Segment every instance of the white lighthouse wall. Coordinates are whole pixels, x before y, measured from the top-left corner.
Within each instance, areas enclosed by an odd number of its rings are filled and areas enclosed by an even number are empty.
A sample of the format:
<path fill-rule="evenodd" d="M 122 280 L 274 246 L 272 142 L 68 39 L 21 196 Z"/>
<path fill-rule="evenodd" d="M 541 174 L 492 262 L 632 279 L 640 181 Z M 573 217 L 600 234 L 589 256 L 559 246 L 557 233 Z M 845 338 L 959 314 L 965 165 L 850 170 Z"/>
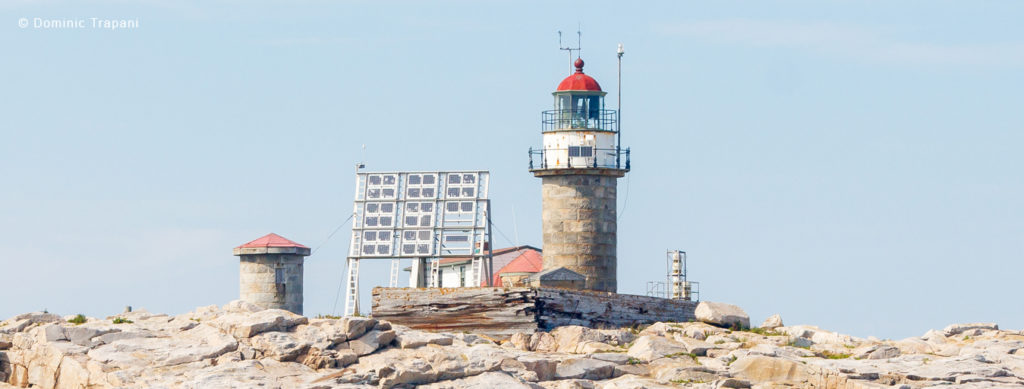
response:
<path fill-rule="evenodd" d="M 597 158 L 597 165 L 604 167 L 615 166 L 616 157 L 615 152 L 615 133 L 602 131 L 556 131 L 543 133 L 543 140 L 547 169 L 568 168 L 578 168 L 591 166 L 595 163 L 593 158 Z M 574 157 L 570 159 L 568 150 L 569 146 L 589 146 L 595 148 L 593 157 Z"/>

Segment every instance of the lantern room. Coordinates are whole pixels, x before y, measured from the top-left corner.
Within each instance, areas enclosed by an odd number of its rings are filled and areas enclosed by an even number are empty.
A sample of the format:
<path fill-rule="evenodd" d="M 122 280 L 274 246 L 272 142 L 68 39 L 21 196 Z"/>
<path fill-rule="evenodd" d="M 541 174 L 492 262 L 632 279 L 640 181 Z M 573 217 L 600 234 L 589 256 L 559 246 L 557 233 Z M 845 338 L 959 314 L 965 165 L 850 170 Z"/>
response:
<path fill-rule="evenodd" d="M 554 98 L 553 109 L 542 113 L 543 148 L 539 150 L 530 149 L 531 169 L 535 174 L 546 174 L 557 173 L 551 170 L 572 169 L 611 169 L 628 171 L 628 151 L 621 150 L 617 143 L 618 123 L 618 114 L 616 110 L 605 109 L 605 93 L 595 78 L 583 73 L 584 61 L 578 58 L 574 62 L 575 72 L 562 80 L 552 94 Z M 534 163 L 539 156 L 539 163 Z"/>
<path fill-rule="evenodd" d="M 554 99 L 554 110 L 546 111 L 544 117 L 544 131 L 571 130 L 577 130 L 581 129 L 616 132 L 616 110 L 606 110 L 604 98 L 606 94 L 595 79 L 583 72 L 584 61 L 578 58 L 574 64 L 577 71 L 564 79 L 553 93 Z"/>

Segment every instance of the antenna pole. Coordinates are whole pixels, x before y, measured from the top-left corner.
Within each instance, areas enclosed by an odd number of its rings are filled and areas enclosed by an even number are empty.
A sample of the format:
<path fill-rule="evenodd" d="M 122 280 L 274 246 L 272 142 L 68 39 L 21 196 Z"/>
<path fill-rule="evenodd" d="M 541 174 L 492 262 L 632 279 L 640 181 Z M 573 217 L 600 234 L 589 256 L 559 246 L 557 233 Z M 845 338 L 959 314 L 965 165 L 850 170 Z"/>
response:
<path fill-rule="evenodd" d="M 581 33 L 579 30 L 577 31 L 578 35 L 578 43 L 576 48 L 569 47 L 563 46 L 562 39 L 562 33 L 559 29 L 558 33 L 559 37 L 559 49 L 562 50 L 568 51 L 569 59 L 569 74 L 573 74 L 574 70 L 573 60 L 572 55 L 574 51 L 580 52 L 581 50 L 580 41 L 581 37 Z"/>
<path fill-rule="evenodd" d="M 620 43 L 617 50 L 618 66 L 617 106 L 618 124 L 616 151 L 616 167 L 620 169 L 621 151 L 621 133 L 622 129 L 621 116 L 621 68 L 624 51 L 623 45 Z"/>

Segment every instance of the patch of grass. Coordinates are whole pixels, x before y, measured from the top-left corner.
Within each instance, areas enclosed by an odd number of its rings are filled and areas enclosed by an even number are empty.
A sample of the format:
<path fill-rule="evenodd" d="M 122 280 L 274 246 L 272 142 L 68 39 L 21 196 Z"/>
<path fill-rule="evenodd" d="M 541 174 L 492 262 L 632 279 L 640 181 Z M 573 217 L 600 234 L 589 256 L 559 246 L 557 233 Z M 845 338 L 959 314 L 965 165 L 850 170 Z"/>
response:
<path fill-rule="evenodd" d="M 630 365 L 636 365 L 644 363 L 643 361 L 635 358 L 630 357 L 627 361 L 626 363 Z"/>
<path fill-rule="evenodd" d="M 735 362 L 738 358 L 736 357 L 738 356 L 732 355 L 727 363 L 726 362 L 727 366 L 728 366 Z"/>
<path fill-rule="evenodd" d="M 736 331 L 749 331 L 752 330 L 748 327 L 743 326 L 738 322 L 733 322 L 730 327 L 731 330 Z"/>
<path fill-rule="evenodd" d="M 86 317 L 82 314 L 78 314 L 73 318 L 68 320 L 69 323 L 72 323 L 78 325 L 85 323 L 87 321 Z"/>
<path fill-rule="evenodd" d="M 696 354 L 692 353 L 679 352 L 681 353 L 677 353 L 665 355 L 666 358 L 672 358 L 684 356 L 688 356 L 695 362 L 699 364 L 698 358 Z"/>
<path fill-rule="evenodd" d="M 845 353 L 838 353 L 824 352 L 823 354 L 826 359 L 846 359 L 850 358 L 851 354 Z"/>
<path fill-rule="evenodd" d="M 638 324 L 630 327 L 629 330 L 634 335 L 638 334 L 645 329 L 651 325 L 647 324 Z"/>
<path fill-rule="evenodd" d="M 715 340 L 714 344 L 722 344 L 726 343 L 726 341 L 721 339 L 716 341 Z"/>
<path fill-rule="evenodd" d="M 673 380 L 668 381 L 670 382 L 678 385 L 685 384 L 694 384 L 705 383 L 705 381 L 698 380 L 682 379 L 677 379 Z"/>
<path fill-rule="evenodd" d="M 327 319 L 338 320 L 342 318 L 341 316 L 331 315 L 327 315 L 319 314 L 315 317 L 318 319 Z"/>
<path fill-rule="evenodd" d="M 970 338 L 970 336 L 969 335 L 965 335 L 963 339 L 965 341 L 969 340 Z"/>
<path fill-rule="evenodd" d="M 857 347 L 854 345 L 848 344 L 844 344 L 843 346 L 848 349 L 853 349 Z"/>
<path fill-rule="evenodd" d="M 202 320 L 198 318 L 191 318 L 189 319 L 198 323 Z"/>
<path fill-rule="evenodd" d="M 808 346 L 801 346 L 797 345 L 795 340 L 793 340 L 789 342 L 788 341 L 787 346 L 788 346 L 806 349 L 808 349 L 809 351 L 810 347 Z"/>
<path fill-rule="evenodd" d="M 787 334 L 778 332 L 773 329 L 766 329 L 758 327 L 756 328 L 751 328 L 746 331 L 765 336 L 783 336 Z"/>
<path fill-rule="evenodd" d="M 112 320 L 113 324 L 129 324 L 133 323 L 133 321 L 124 318 L 118 317 Z"/>

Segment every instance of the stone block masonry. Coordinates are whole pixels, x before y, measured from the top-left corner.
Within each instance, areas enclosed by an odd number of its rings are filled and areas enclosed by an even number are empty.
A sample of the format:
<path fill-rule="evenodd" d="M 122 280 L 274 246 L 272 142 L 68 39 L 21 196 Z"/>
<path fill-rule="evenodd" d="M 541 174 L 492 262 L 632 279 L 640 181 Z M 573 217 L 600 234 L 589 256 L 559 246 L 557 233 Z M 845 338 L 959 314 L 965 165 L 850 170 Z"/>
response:
<path fill-rule="evenodd" d="M 302 314 L 303 308 L 303 267 L 304 257 L 299 255 L 266 254 L 268 255 L 246 255 L 240 256 L 240 298 L 264 308 L 284 309 L 297 314 Z"/>
<path fill-rule="evenodd" d="M 564 267 L 585 276 L 585 289 L 609 292 L 615 292 L 617 288 L 616 239 L 617 218 L 616 205 L 617 177 L 613 175 L 551 175 L 543 176 L 543 210 L 542 214 L 543 242 L 543 266 L 544 270 Z"/>

